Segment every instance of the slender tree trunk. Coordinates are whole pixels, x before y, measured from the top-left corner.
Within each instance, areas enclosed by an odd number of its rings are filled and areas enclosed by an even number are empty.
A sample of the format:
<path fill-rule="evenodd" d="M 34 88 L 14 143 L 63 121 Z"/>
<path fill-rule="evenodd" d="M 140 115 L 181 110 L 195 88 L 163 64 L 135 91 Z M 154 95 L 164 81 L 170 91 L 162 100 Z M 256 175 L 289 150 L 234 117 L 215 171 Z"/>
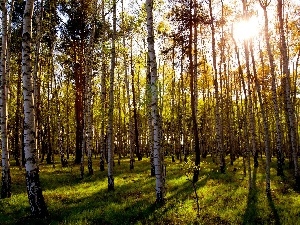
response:
<path fill-rule="evenodd" d="M 44 6 L 43 4 L 43 0 L 41 0 L 41 2 L 39 8 L 39 13 L 37 17 L 37 31 L 35 47 L 35 60 L 33 70 L 34 93 L 35 111 L 35 133 L 36 131 L 35 138 L 35 143 L 38 155 L 37 158 L 39 158 L 40 150 L 40 141 L 39 143 L 41 126 L 40 109 L 40 103 L 41 105 L 40 96 L 40 78 L 38 74 L 39 73 L 40 63 L 40 47 L 41 37 L 42 31 L 41 26 L 43 18 L 43 10 Z"/>
<path fill-rule="evenodd" d="M 47 91 L 47 119 L 45 131 L 47 140 L 45 141 L 46 147 L 47 151 L 46 149 L 47 154 L 46 159 L 47 164 L 51 164 L 52 162 L 52 154 L 53 156 L 52 148 L 51 135 L 52 137 L 51 128 L 51 121 L 52 123 L 51 115 L 52 117 L 51 110 L 51 104 L 50 95 L 52 95 L 53 94 L 52 89 L 52 81 L 53 75 L 52 68 L 51 68 L 53 64 L 52 63 L 52 52 L 50 49 L 50 56 L 48 59 L 48 63 L 47 65 L 50 72 L 48 77 L 48 81 L 47 86 L 48 84 Z M 38 159 L 38 154 L 37 157 Z"/>
<path fill-rule="evenodd" d="M 195 69 L 194 66 L 194 62 L 192 53 L 193 49 L 193 23 L 190 23 L 189 28 L 189 46 L 188 53 L 189 63 L 190 83 L 191 104 L 193 133 L 193 141 L 195 154 L 195 167 L 194 171 L 193 180 L 194 183 L 198 181 L 199 174 L 200 168 L 200 150 L 199 141 L 198 128 L 196 112 L 196 106 L 195 101 L 196 103 L 195 76 L 197 76 L 198 75 L 194 73 Z M 191 20 L 194 20 L 193 15 L 195 10 L 193 6 L 193 2 L 194 1 L 190 0 L 190 12 Z M 194 51 L 198 51 L 195 48 Z"/>
<path fill-rule="evenodd" d="M 80 164 L 82 155 L 82 147 L 83 127 L 83 91 L 84 83 L 82 71 L 81 66 L 83 66 L 78 63 L 75 63 L 74 67 L 75 85 L 76 90 L 75 95 L 75 103 L 76 123 L 76 145 L 75 162 L 76 164 Z"/>
<path fill-rule="evenodd" d="M 147 100 L 148 104 L 147 105 L 148 111 L 147 115 L 148 119 L 149 138 L 148 142 L 150 157 L 150 174 L 153 178 L 155 175 L 154 154 L 154 148 L 153 150 L 154 142 L 153 138 L 154 136 L 154 132 L 152 124 L 152 115 L 151 106 L 152 102 L 151 82 L 151 70 L 149 54 L 147 54 Z"/>
<path fill-rule="evenodd" d="M 277 0 L 277 12 L 279 23 L 280 45 L 280 49 L 282 64 L 283 79 L 282 82 L 284 86 L 284 95 L 286 112 L 288 120 L 287 122 L 288 126 L 288 131 L 290 135 L 290 139 L 292 151 L 293 160 L 294 164 L 294 174 L 296 182 L 296 189 L 300 189 L 300 175 L 298 165 L 297 141 L 296 135 L 295 122 L 295 111 L 293 103 L 292 105 L 291 92 L 291 84 L 289 65 L 288 51 L 287 47 L 286 38 L 284 33 L 284 29 L 283 6 L 283 0 Z"/>
<path fill-rule="evenodd" d="M 20 65 L 18 71 L 17 90 L 16 102 L 15 121 L 14 141 L 15 142 L 14 147 L 14 156 L 16 161 L 16 165 L 21 167 L 23 165 L 24 167 L 23 158 L 23 149 L 22 145 L 21 132 L 23 129 L 21 129 L 22 120 L 22 116 L 23 114 L 21 109 L 22 107 L 21 99 L 22 97 L 21 83 L 22 79 L 21 74 L 21 60 L 18 60 L 19 63 L 18 64 Z"/>
<path fill-rule="evenodd" d="M 247 90 L 248 94 L 248 101 L 244 104 L 248 104 L 246 106 L 246 116 L 250 117 L 245 121 L 249 121 L 252 146 L 253 152 L 256 152 L 256 143 L 255 126 L 255 122 L 253 112 L 252 96 L 251 79 L 250 64 L 249 55 L 249 51 L 248 40 L 244 40 L 245 57 L 246 61 L 246 69 L 248 84 Z M 252 189 L 251 167 L 250 159 L 251 154 L 249 144 L 248 145 L 249 142 L 246 136 L 245 140 L 247 141 L 247 154 L 249 183 L 249 188 Z M 248 123 L 246 123 L 246 126 L 248 126 Z M 270 168 L 266 169 L 270 171 Z M 247 135 L 247 133 L 244 134 Z M 269 165 L 268 162 L 267 165 Z"/>
<path fill-rule="evenodd" d="M 0 74 L 0 90 L 1 94 L 0 99 L 0 114 L 1 136 L 2 162 L 2 177 L 1 184 L 2 182 L 1 194 L 1 198 L 7 198 L 11 196 L 11 177 L 10 173 L 9 152 L 8 148 L 7 125 L 7 116 L 8 118 L 7 109 L 7 66 L 7 54 L 8 50 L 7 45 L 8 40 L 7 39 L 8 34 L 7 29 L 8 25 L 7 16 L 6 0 L 1 0 L 2 20 L 2 40 Z"/>
<path fill-rule="evenodd" d="M 127 104 L 128 110 L 126 114 L 128 116 L 129 120 L 127 126 L 127 136 L 129 140 L 128 141 L 130 156 L 130 170 L 134 169 L 134 160 L 135 162 L 133 151 L 133 140 L 131 128 L 132 127 L 132 123 L 130 97 L 130 93 L 129 82 L 127 66 L 127 51 L 125 48 L 124 51 L 123 55 L 124 61 L 124 74 L 125 86 L 127 98 Z M 122 43 L 123 41 L 123 46 L 126 46 L 125 37 L 125 32 L 126 26 L 125 28 L 124 13 L 124 1 L 122 0 L 122 18 L 123 32 Z M 132 49 L 132 44 L 131 47 Z"/>
<path fill-rule="evenodd" d="M 66 106 L 66 122 L 67 126 L 66 131 L 67 136 L 66 139 L 66 148 L 67 160 L 69 159 L 70 147 L 70 139 L 69 135 L 70 131 L 69 116 L 70 115 L 69 110 L 69 101 L 67 101 Z M 69 98 L 69 89 L 70 83 L 70 79 L 68 76 L 67 81 L 67 85 L 66 94 L 68 100 Z"/>
<path fill-rule="evenodd" d="M 270 68 L 271 80 L 272 98 L 274 111 L 275 115 L 276 129 L 276 134 L 277 140 L 276 138 L 277 159 L 277 175 L 282 177 L 283 173 L 283 159 L 282 146 L 282 142 L 283 138 L 282 129 L 279 112 L 279 106 L 277 98 L 277 92 L 276 83 L 275 70 L 274 57 L 271 48 L 270 42 L 270 38 L 268 24 L 269 24 L 267 10 L 267 4 L 261 0 L 260 0 L 260 4 L 264 12 L 264 33 L 265 39 L 268 55 Z"/>
<path fill-rule="evenodd" d="M 262 98 L 261 89 L 257 75 L 253 50 L 252 43 L 250 48 L 252 61 L 254 77 L 255 84 L 258 95 L 260 105 L 261 109 L 261 113 L 263 121 L 264 127 L 264 140 L 265 144 L 266 160 L 266 193 L 269 194 L 271 193 L 270 178 L 270 133 L 269 129 L 268 120 L 266 112 L 266 108 L 265 103 Z M 262 64 L 263 64 L 263 62 L 262 53 L 260 49 L 260 56 Z"/>
<path fill-rule="evenodd" d="M 151 78 L 151 96 L 152 94 L 151 103 L 151 112 L 153 131 L 153 142 L 154 162 L 156 182 L 156 203 L 160 203 L 164 201 L 165 193 L 165 187 L 164 183 L 165 183 L 163 171 L 163 160 L 161 150 L 161 134 L 160 118 L 158 106 L 158 86 L 157 67 L 154 43 L 153 17 L 153 0 L 146 0 L 147 23 L 148 39 L 147 37 L 148 45 L 148 51 L 150 68 Z"/>
<path fill-rule="evenodd" d="M 92 25 L 92 29 L 90 37 L 89 44 L 87 51 L 86 60 L 86 88 L 85 92 L 86 100 L 85 104 L 86 108 L 86 120 L 84 123 L 85 129 L 85 133 L 86 145 L 88 156 L 88 171 L 89 175 L 93 175 L 92 158 L 92 106 L 91 108 L 92 101 L 92 75 L 93 49 L 94 45 L 95 27 L 95 23 L 93 20 Z M 94 10 L 92 14 L 94 18 L 97 10 L 97 6 L 95 1 L 92 2 L 92 7 Z"/>
<path fill-rule="evenodd" d="M 130 155 L 130 170 L 134 169 L 134 161 L 135 163 L 134 154 L 134 148 L 133 150 L 134 144 L 133 138 L 132 125 L 132 116 L 131 111 L 130 96 L 129 83 L 127 69 L 125 65 L 125 77 L 126 89 L 127 95 L 128 113 L 128 119 L 129 117 L 128 128 L 129 147 Z M 126 62 L 126 56 L 124 56 L 125 58 L 124 62 Z"/>
<path fill-rule="evenodd" d="M 108 139 L 108 190 L 113 192 L 114 188 L 114 182 L 113 169 L 114 151 L 113 130 L 113 121 L 114 101 L 114 85 L 115 65 L 115 59 L 116 55 L 115 50 L 116 25 L 116 2 L 117 1 L 113 0 L 113 32 L 112 37 L 111 58 L 111 65 L 110 78 L 109 99 L 108 123 L 108 133 L 107 131 Z"/>
<path fill-rule="evenodd" d="M 132 53 L 132 37 L 131 39 L 131 47 L 130 62 L 130 66 L 132 83 L 131 84 L 132 88 L 132 92 L 133 110 L 134 130 L 134 139 L 135 145 L 134 143 L 136 155 L 139 161 L 143 160 L 140 152 L 139 138 L 138 123 L 138 118 L 137 112 L 135 87 L 134 76 L 133 60 Z"/>
<path fill-rule="evenodd" d="M 214 77 L 215 97 L 216 101 L 215 106 L 215 110 L 216 130 L 216 137 L 217 151 L 220 155 L 220 169 L 221 173 L 225 173 L 225 161 L 223 156 L 222 137 L 221 125 L 220 106 L 219 88 L 218 85 L 218 76 L 216 51 L 215 34 L 215 28 L 212 10 L 212 0 L 209 0 L 210 17 L 212 21 L 211 21 L 212 41 L 212 55 L 213 59 Z"/>
<path fill-rule="evenodd" d="M 100 171 L 104 171 L 105 169 L 105 148 L 106 144 L 105 131 L 105 127 L 106 107 L 106 64 L 104 54 L 102 50 L 102 65 L 101 84 L 101 97 L 102 107 L 101 112 L 102 110 L 101 116 L 102 114 L 101 122 L 100 141 L 100 162 L 99 167 L 100 165 Z M 103 22 L 105 21 L 104 10 L 104 1 L 102 1 L 101 17 L 102 17 Z M 104 42 L 102 42 L 102 49 L 104 46 Z"/>
<path fill-rule="evenodd" d="M 39 176 L 39 170 L 37 165 L 37 161 L 35 145 L 35 139 L 34 112 L 33 91 L 32 80 L 31 51 L 32 29 L 32 16 L 33 12 L 34 0 L 27 0 L 26 2 L 23 19 L 22 49 L 22 65 L 23 87 L 24 109 L 24 142 L 25 158 L 26 180 L 28 197 L 30 205 L 31 211 L 32 216 L 37 217 L 44 217 L 48 215 L 47 209 L 42 192 Z"/>

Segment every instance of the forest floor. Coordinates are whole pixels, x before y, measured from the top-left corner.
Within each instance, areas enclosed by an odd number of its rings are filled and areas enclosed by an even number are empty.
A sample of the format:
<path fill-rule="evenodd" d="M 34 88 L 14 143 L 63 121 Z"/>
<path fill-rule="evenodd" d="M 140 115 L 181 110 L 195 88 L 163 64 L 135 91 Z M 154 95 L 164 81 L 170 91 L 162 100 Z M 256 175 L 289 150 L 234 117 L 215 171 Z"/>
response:
<path fill-rule="evenodd" d="M 271 196 L 267 196 L 265 192 L 265 172 L 263 159 L 259 160 L 260 166 L 256 169 L 252 169 L 252 188 L 249 192 L 249 175 L 244 176 L 242 158 L 236 160 L 233 166 L 227 165 L 226 174 L 220 174 L 216 165 L 208 157 L 201 162 L 201 168 L 199 180 L 196 184 L 201 214 L 197 215 L 197 207 L 195 194 L 192 184 L 189 180 L 193 177 L 189 172 L 189 165 L 178 161 L 172 164 L 170 157 L 166 157 L 166 202 L 162 205 L 155 204 L 155 178 L 150 176 L 149 159 L 145 158 L 141 161 L 136 161 L 134 170 L 129 171 L 129 158 L 122 159 L 120 165 L 116 164 L 114 168 L 115 178 L 115 192 L 107 192 L 107 172 L 99 172 L 99 160 L 94 160 L 94 174 L 90 176 L 86 175 L 84 179 L 80 179 L 79 166 L 74 165 L 64 168 L 58 163 L 54 165 L 40 164 L 40 176 L 43 192 L 50 216 L 46 219 L 31 219 L 25 184 L 24 171 L 15 166 L 11 166 L 12 184 L 12 198 L 0 200 L 0 225 L 25 224 L 35 225 L 52 224 L 90 224 L 107 225 L 138 224 L 142 225 L 149 224 L 215 224 L 272 224 L 293 225 L 300 224 L 300 195 L 293 190 L 293 184 L 291 176 L 285 167 L 285 178 L 276 176 L 276 162 L 273 158 L 271 173 Z"/>

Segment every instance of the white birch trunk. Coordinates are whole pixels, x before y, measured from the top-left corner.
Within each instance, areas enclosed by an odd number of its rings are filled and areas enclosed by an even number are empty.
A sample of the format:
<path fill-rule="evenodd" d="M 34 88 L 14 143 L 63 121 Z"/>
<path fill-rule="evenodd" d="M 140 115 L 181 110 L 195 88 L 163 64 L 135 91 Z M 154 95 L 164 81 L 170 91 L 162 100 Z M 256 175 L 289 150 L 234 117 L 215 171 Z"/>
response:
<path fill-rule="evenodd" d="M 264 3 L 260 0 L 259 2 L 264 12 L 264 33 L 267 50 L 269 61 L 271 77 L 271 82 L 272 98 L 274 111 L 275 115 L 276 129 L 276 137 L 277 159 L 277 175 L 281 176 L 282 174 L 283 176 L 283 163 L 282 144 L 283 136 L 281 122 L 279 112 L 279 106 L 277 98 L 276 78 L 275 74 L 275 70 L 274 57 L 271 49 L 270 40 L 269 30 L 268 23 L 269 23 L 268 18 L 267 7 L 268 5 Z"/>
<path fill-rule="evenodd" d="M 89 45 L 87 50 L 86 61 L 86 86 L 85 93 L 86 99 L 85 103 L 86 109 L 85 113 L 86 113 L 84 125 L 85 127 L 85 133 L 86 145 L 88 156 L 88 169 L 89 175 L 93 175 L 92 158 L 92 134 L 93 136 L 92 129 L 92 112 L 91 108 L 92 92 L 92 71 L 93 49 L 94 44 L 95 28 L 95 23 L 93 22 L 91 35 L 90 36 Z M 93 15 L 95 16 L 97 7 L 95 1 L 93 1 L 92 6 L 94 10 Z"/>
<path fill-rule="evenodd" d="M 288 120 L 288 131 L 290 134 L 290 139 L 293 159 L 294 165 L 294 174 L 296 181 L 296 188 L 300 190 L 300 175 L 298 165 L 297 141 L 296 135 L 295 122 L 295 111 L 294 106 L 292 102 L 291 95 L 290 74 L 288 53 L 286 40 L 284 28 L 283 7 L 283 0 L 277 0 L 277 6 L 279 23 L 280 45 L 280 49 L 282 64 L 283 80 L 284 90 L 285 102 L 286 112 Z"/>
<path fill-rule="evenodd" d="M 113 167 L 114 161 L 113 163 L 114 157 L 114 148 L 113 127 L 113 122 L 114 102 L 114 85 L 115 55 L 116 57 L 115 50 L 115 45 L 116 25 L 116 2 L 117 1 L 113 0 L 113 30 L 112 39 L 111 60 L 111 64 L 110 79 L 109 98 L 109 102 L 108 123 L 108 133 L 107 131 L 108 139 L 108 190 L 110 191 L 114 190 L 114 184 Z"/>
<path fill-rule="evenodd" d="M 40 120 L 40 106 L 39 108 L 40 103 L 39 98 L 40 78 L 38 74 L 39 73 L 40 57 L 39 58 L 41 45 L 40 43 L 42 35 L 42 26 L 41 28 L 43 17 L 43 0 L 41 0 L 39 14 L 37 17 L 36 21 L 37 25 L 37 31 L 35 47 L 35 60 L 33 70 L 33 81 L 34 91 L 35 111 L 35 143 L 37 151 L 37 158 L 39 158 L 40 151 L 40 147 L 39 136 L 41 127 Z"/>
<path fill-rule="evenodd" d="M 35 145 L 35 137 L 34 114 L 33 89 L 32 72 L 31 46 L 32 34 L 32 16 L 33 12 L 34 0 L 27 0 L 26 3 L 23 18 L 22 50 L 22 73 L 23 87 L 24 109 L 24 144 L 25 158 L 26 180 L 27 190 L 31 211 L 32 216 L 37 217 L 44 217 L 48 215 L 47 208 L 43 197 L 42 192 L 41 186 L 39 178 L 39 170 L 37 165 L 37 161 Z"/>
<path fill-rule="evenodd" d="M 217 60 L 216 51 L 215 34 L 215 30 L 214 21 L 212 21 L 211 25 L 212 37 L 212 51 L 214 74 L 214 79 L 215 97 L 216 101 L 215 110 L 216 136 L 217 152 L 220 153 L 220 160 L 219 162 L 220 166 L 220 170 L 223 174 L 225 171 L 225 163 L 223 155 L 222 142 L 222 130 L 221 126 L 222 126 L 221 122 L 220 107 L 220 99 L 219 94 L 218 79 Z M 209 0 L 210 17 L 213 20 L 212 5 L 212 0 Z"/>
<path fill-rule="evenodd" d="M 163 169 L 163 160 L 161 152 L 160 137 L 161 137 L 160 132 L 161 127 L 160 122 L 158 106 L 158 86 L 157 67 L 154 43 L 153 17 L 153 0 L 146 0 L 147 22 L 148 39 L 147 37 L 148 45 L 148 52 L 150 64 L 151 82 L 151 112 L 153 131 L 153 142 L 154 162 L 156 182 L 156 202 L 160 203 L 164 201 L 165 193 Z"/>
<path fill-rule="evenodd" d="M 2 20 L 2 43 L 0 73 L 0 89 L 1 93 L 0 100 L 0 114 L 1 136 L 2 160 L 2 177 L 1 184 L 2 182 L 1 194 L 1 198 L 6 198 L 11 196 L 11 179 L 10 172 L 9 155 L 7 135 L 7 66 L 7 50 L 8 52 L 7 45 L 7 38 L 8 34 L 7 29 L 8 24 L 7 19 L 7 15 L 6 0 L 1 0 Z"/>
<path fill-rule="evenodd" d="M 105 66 L 102 66 L 101 85 L 101 94 L 102 110 L 101 126 L 100 143 L 100 160 L 99 164 L 100 168 L 100 171 L 104 171 L 105 169 L 105 144 L 106 140 L 105 135 L 105 125 L 106 99 L 106 75 L 104 70 Z M 102 63 L 104 63 L 103 61 Z"/>
<path fill-rule="evenodd" d="M 269 129 L 268 120 L 265 103 L 264 102 L 262 99 L 261 89 L 259 83 L 255 67 L 255 62 L 253 50 L 253 47 L 250 48 L 251 52 L 251 55 L 253 67 L 253 71 L 255 80 L 255 84 L 259 99 L 259 100 L 261 107 L 261 112 L 263 121 L 264 129 L 264 140 L 265 144 L 266 160 L 266 193 L 269 194 L 271 193 L 270 174 L 270 156 L 271 158 L 270 151 L 270 133 Z M 260 57 L 261 63 L 263 66 L 263 62 L 262 53 L 260 49 Z"/>
<path fill-rule="evenodd" d="M 124 63 L 125 75 L 124 73 L 125 79 L 126 90 L 128 107 L 128 112 L 127 114 L 129 118 L 128 127 L 129 148 L 130 150 L 130 170 L 134 169 L 134 161 L 135 163 L 134 154 L 134 148 L 133 150 L 134 145 L 132 127 L 133 127 L 132 122 L 131 106 L 130 99 L 129 82 L 127 68 L 127 62 L 126 53 L 124 53 Z M 125 37 L 123 41 L 124 47 L 125 45 Z"/>
<path fill-rule="evenodd" d="M 103 52 L 104 45 L 104 41 L 100 44 L 102 44 L 102 50 L 101 54 L 102 62 L 102 69 L 101 67 L 102 72 L 101 77 L 101 98 L 102 106 L 101 111 L 102 111 L 101 115 L 102 115 L 101 121 L 100 146 L 100 160 L 99 164 L 100 168 L 100 171 L 104 171 L 105 169 L 105 148 L 106 144 L 105 131 L 105 124 L 106 118 L 105 120 L 106 112 L 106 78 L 105 59 L 105 55 Z M 104 3 L 104 0 L 101 3 L 101 17 L 103 22 L 105 22 L 104 7 L 105 1 Z"/>

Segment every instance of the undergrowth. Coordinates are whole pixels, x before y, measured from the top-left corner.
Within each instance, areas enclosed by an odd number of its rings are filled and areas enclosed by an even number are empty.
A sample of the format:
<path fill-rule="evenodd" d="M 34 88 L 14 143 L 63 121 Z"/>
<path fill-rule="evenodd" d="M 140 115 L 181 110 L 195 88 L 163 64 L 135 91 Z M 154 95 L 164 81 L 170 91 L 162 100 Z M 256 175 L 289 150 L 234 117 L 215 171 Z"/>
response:
<path fill-rule="evenodd" d="M 187 164 L 178 162 L 172 163 L 170 157 L 165 159 L 167 173 L 166 178 L 166 202 L 162 205 L 155 205 L 155 178 L 151 177 L 149 160 L 136 161 L 134 170 L 129 171 L 129 158 L 121 159 L 121 165 L 116 164 L 114 168 L 115 178 L 115 192 L 107 192 L 107 174 L 98 170 L 94 161 L 94 172 L 92 176 L 85 175 L 84 179 L 80 179 L 79 166 L 72 165 L 63 169 L 59 164 L 53 165 L 40 164 L 40 175 L 43 192 L 50 215 L 46 220 L 31 219 L 23 171 L 13 165 L 11 169 L 12 181 L 12 198 L 0 200 L 0 225 L 24 224 L 37 225 L 49 224 L 53 225 L 82 224 L 116 225 L 127 224 L 242 224 L 300 224 L 300 196 L 293 189 L 292 176 L 285 170 L 285 178 L 276 176 L 276 161 L 272 162 L 271 177 L 271 185 L 272 191 L 270 196 L 265 195 L 265 172 L 263 159 L 260 160 L 260 165 L 258 169 L 252 169 L 252 190 L 248 186 L 248 176 L 243 173 L 242 159 L 236 160 L 233 166 L 227 165 L 225 174 L 220 173 L 217 166 L 208 158 L 201 162 L 199 180 L 195 185 L 197 193 L 200 212 L 198 216 L 195 191 L 186 174 Z"/>

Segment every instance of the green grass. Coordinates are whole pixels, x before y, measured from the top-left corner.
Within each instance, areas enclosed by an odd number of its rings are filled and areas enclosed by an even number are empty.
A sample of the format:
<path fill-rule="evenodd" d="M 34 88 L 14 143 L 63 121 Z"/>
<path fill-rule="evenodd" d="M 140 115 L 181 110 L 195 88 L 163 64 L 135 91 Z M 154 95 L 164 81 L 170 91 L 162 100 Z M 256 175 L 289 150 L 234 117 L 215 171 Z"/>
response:
<path fill-rule="evenodd" d="M 252 182 L 253 188 L 249 192 L 248 183 L 248 176 L 244 176 L 241 159 L 237 160 L 233 166 L 227 165 L 226 174 L 220 174 L 216 165 L 208 158 L 201 162 L 200 180 L 196 183 L 200 206 L 200 216 L 197 216 L 197 209 L 194 192 L 191 183 L 187 179 L 186 173 L 190 177 L 187 164 L 177 162 L 172 163 L 170 158 L 166 158 L 167 171 L 166 184 L 167 191 L 165 204 L 161 205 L 155 204 L 155 179 L 150 177 L 149 160 L 136 161 L 134 171 L 129 171 L 129 159 L 122 159 L 121 164 L 114 167 L 115 177 L 115 192 L 107 192 L 107 173 L 98 171 L 98 159 L 94 163 L 95 174 L 91 176 L 86 175 L 84 179 L 79 179 L 79 166 L 61 168 L 60 164 L 56 164 L 55 168 L 51 165 L 40 164 L 40 176 L 45 199 L 50 215 L 47 220 L 31 219 L 24 178 L 24 171 L 12 166 L 11 170 L 13 186 L 11 199 L 0 199 L 0 225 L 25 224 L 49 224 L 53 225 L 76 224 L 114 224 L 118 225 L 125 224 L 245 224 L 300 224 L 300 196 L 293 189 L 291 176 L 285 171 L 286 175 L 284 179 L 276 176 L 276 163 L 273 159 L 271 174 L 271 181 L 272 193 L 268 198 L 265 193 L 265 186 L 264 163 L 261 159 L 260 166 L 257 170 L 252 170 Z"/>

